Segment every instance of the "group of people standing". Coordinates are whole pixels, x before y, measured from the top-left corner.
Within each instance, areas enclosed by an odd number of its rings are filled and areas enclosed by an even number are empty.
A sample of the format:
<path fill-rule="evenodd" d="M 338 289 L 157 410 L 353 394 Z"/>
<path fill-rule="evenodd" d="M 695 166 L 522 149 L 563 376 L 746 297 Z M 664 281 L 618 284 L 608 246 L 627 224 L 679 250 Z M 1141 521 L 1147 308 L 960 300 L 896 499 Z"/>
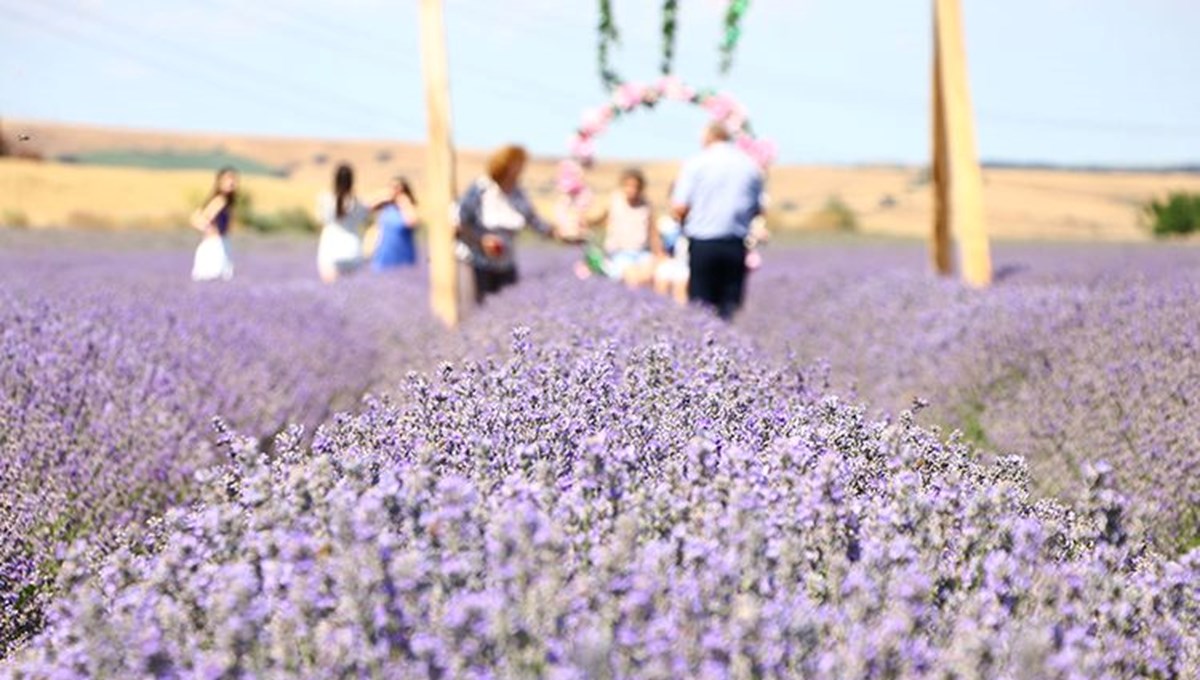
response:
<path fill-rule="evenodd" d="M 320 195 L 317 205 L 317 213 L 322 224 L 317 253 L 317 271 L 322 280 L 330 283 L 361 268 L 368 263 L 363 242 L 363 232 L 373 218 L 377 228 L 377 239 L 369 260 L 371 268 L 376 271 L 417 265 L 417 254 L 414 231 L 419 223 L 416 198 L 409 182 L 403 177 L 394 178 L 389 186 L 361 199 L 354 191 L 354 172 L 348 164 L 340 164 L 334 173 L 333 191 Z M 234 271 L 228 236 L 237 202 L 239 175 L 235 169 L 226 167 L 217 172 L 213 190 L 203 207 L 193 214 L 190 224 L 204 235 L 193 260 L 192 278 L 197 281 L 226 280 L 232 278 Z"/>
<path fill-rule="evenodd" d="M 388 187 L 360 199 L 354 190 L 354 175 L 351 166 L 342 163 L 335 171 L 333 192 L 322 194 L 318 202 L 318 215 L 323 225 L 318 242 L 317 261 L 318 274 L 323 281 L 330 283 L 361 268 L 365 263 L 363 233 L 374 216 L 378 229 L 378 238 L 371 259 L 371 267 L 377 271 L 415 265 L 417 261 L 414 231 L 418 224 L 417 201 L 410 185 L 405 178 L 395 177 Z"/>
<path fill-rule="evenodd" d="M 705 129 L 703 152 L 687 162 L 668 192 L 668 210 L 656 219 L 654 207 L 646 195 L 646 179 L 640 171 L 632 168 L 621 173 L 620 187 L 598 213 L 580 217 L 582 228 L 605 226 L 602 260 L 586 262 L 578 268 L 581 275 L 594 270 L 632 286 L 653 285 L 658 292 L 671 295 L 681 302 L 702 302 L 715 309 L 722 318 L 730 319 L 743 302 L 747 275 L 757 255 L 748 249 L 764 236 L 763 175 L 757 164 L 730 142 L 729 132 L 723 125 L 715 124 Z"/>
<path fill-rule="evenodd" d="M 635 168 L 624 172 L 610 201 L 595 213 L 575 216 L 579 223 L 563 232 L 541 218 L 520 185 L 529 154 L 520 146 L 505 146 L 492 155 L 482 176 L 470 184 L 454 208 L 459 243 L 457 255 L 473 269 L 476 302 L 517 282 L 516 236 L 527 228 L 549 239 L 576 244 L 579 237 L 564 237 L 564 233 L 604 226 L 603 261 L 597 267 L 607 275 L 631 285 L 650 285 L 681 300 L 707 305 L 729 320 L 743 303 L 752 226 L 763 214 L 763 174 L 756 162 L 730 142 L 729 130 L 715 123 L 704 130 L 704 150 L 685 164 L 670 191 L 668 212 L 658 217 L 646 194 L 646 178 Z M 333 282 L 365 265 L 362 231 L 374 216 L 380 234 L 370 262 L 375 270 L 416 264 L 414 232 L 419 221 L 416 197 L 407 181 L 397 177 L 389 187 L 362 198 L 355 193 L 353 170 L 343 163 L 334 172 L 333 191 L 320 196 L 317 210 L 323 224 L 317 250 L 317 268 L 322 281 Z M 211 199 L 193 216 L 192 225 L 206 234 L 196 252 L 192 278 L 197 280 L 228 279 L 234 273 L 227 240 L 239 182 L 236 171 L 227 168 L 218 173 Z"/>

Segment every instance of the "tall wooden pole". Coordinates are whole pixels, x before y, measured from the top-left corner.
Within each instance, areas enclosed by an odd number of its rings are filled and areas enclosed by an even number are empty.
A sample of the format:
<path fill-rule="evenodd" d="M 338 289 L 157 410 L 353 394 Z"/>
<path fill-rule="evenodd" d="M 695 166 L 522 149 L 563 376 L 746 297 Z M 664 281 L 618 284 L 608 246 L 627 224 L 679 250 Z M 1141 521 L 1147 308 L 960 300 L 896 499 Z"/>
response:
<path fill-rule="evenodd" d="M 450 209 L 455 197 L 455 166 L 451 119 L 451 107 L 443 0 L 420 0 L 421 57 L 427 106 L 428 132 L 425 191 L 429 208 L 424 215 L 428 230 L 431 278 L 431 302 L 433 311 L 447 326 L 454 327 L 459 322 L 458 281 L 454 227 L 451 222 Z"/>
<path fill-rule="evenodd" d="M 934 270 L 941 276 L 951 276 L 954 272 L 948 190 L 949 184 L 948 169 L 949 163 L 946 139 L 945 113 L 941 61 L 941 50 L 938 45 L 937 33 L 938 29 L 935 10 L 935 28 L 932 95 L 933 99 L 932 124 L 933 154 L 931 168 L 931 177 L 933 189 L 933 212 L 934 222 L 931 243 L 931 253 Z"/>
<path fill-rule="evenodd" d="M 933 147 L 932 177 L 934 189 L 934 221 L 932 239 L 933 266 L 941 275 L 953 272 L 952 238 L 958 242 L 958 259 L 962 277 L 970 285 L 980 287 L 991 284 L 992 268 L 982 201 L 982 175 L 978 158 L 968 83 L 965 47 L 960 0 L 934 0 Z"/>

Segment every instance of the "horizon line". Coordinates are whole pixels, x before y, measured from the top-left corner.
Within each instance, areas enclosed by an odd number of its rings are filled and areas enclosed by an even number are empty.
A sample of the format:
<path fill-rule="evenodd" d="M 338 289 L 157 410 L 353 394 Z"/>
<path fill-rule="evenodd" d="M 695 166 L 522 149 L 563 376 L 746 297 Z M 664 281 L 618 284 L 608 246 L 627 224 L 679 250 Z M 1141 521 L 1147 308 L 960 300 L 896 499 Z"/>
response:
<path fill-rule="evenodd" d="M 361 145 L 385 143 L 413 147 L 424 147 L 427 142 L 423 139 L 419 140 L 378 137 L 362 137 L 334 135 L 322 136 L 307 136 L 221 130 L 180 128 L 125 124 L 98 123 L 73 120 L 0 116 L 0 135 L 4 132 L 5 124 L 46 125 L 136 134 L 143 133 L 181 136 L 222 136 L 263 141 L 284 142 L 318 142 Z M 986 158 L 979 162 L 984 169 L 1015 169 L 1088 172 L 1181 173 L 1200 174 L 1200 160 L 1159 163 L 1062 162 L 1050 160 Z M 881 159 L 850 161 L 822 161 L 779 163 L 775 167 L 786 168 L 823 167 L 846 168 L 906 168 L 919 169 L 927 167 L 930 163 Z M 605 163 L 664 163 L 679 162 L 676 158 L 653 157 L 615 157 L 600 162 Z M 455 154 L 472 155 L 489 153 L 486 149 L 456 146 Z M 532 154 L 536 159 L 544 161 L 558 161 L 566 158 L 566 154 Z"/>

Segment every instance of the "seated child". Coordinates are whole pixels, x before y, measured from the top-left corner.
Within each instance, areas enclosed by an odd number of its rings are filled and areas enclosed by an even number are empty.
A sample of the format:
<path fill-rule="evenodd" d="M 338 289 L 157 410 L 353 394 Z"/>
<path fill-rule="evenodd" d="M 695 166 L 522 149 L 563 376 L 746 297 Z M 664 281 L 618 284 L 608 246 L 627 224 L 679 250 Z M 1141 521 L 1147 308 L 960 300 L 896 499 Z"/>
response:
<path fill-rule="evenodd" d="M 608 206 L 599 214 L 587 220 L 592 225 L 605 225 L 603 273 L 616 280 L 620 280 L 631 286 L 647 285 L 652 281 L 656 261 L 664 256 L 663 246 L 659 235 L 653 224 L 654 209 L 645 196 L 646 180 L 641 170 L 629 169 L 622 173 L 619 190 L 613 193 Z"/>

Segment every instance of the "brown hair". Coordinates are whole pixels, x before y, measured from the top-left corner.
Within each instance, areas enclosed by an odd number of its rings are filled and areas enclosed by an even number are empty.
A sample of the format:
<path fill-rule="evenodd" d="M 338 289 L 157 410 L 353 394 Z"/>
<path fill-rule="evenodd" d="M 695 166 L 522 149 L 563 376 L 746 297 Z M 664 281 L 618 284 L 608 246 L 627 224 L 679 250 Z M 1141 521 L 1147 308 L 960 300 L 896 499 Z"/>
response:
<path fill-rule="evenodd" d="M 626 180 L 633 180 L 637 182 L 639 191 L 640 192 L 645 190 L 647 183 L 645 175 L 639 168 L 630 167 L 623 170 L 620 175 L 619 182 L 623 184 Z"/>
<path fill-rule="evenodd" d="M 501 183 L 513 167 L 528 162 L 528 153 L 524 148 L 518 145 L 506 145 L 493 153 L 487 161 L 487 174 L 494 182 Z"/>
<path fill-rule="evenodd" d="M 345 217 L 349 209 L 349 200 L 352 194 L 353 188 L 353 170 L 348 164 L 342 163 L 336 168 L 334 180 L 334 192 L 336 200 L 336 215 L 339 219 Z"/>
<path fill-rule="evenodd" d="M 228 175 L 238 176 L 238 170 L 232 166 L 225 166 L 219 169 L 214 179 L 214 187 L 209 199 L 210 201 L 218 196 L 224 196 L 226 199 L 226 204 L 228 208 L 232 208 L 237 200 L 237 191 L 226 192 L 221 189 L 221 182 L 224 177 Z"/>
<path fill-rule="evenodd" d="M 417 206 L 417 201 L 415 195 L 407 178 L 400 176 L 393 177 L 393 183 L 399 186 L 401 192 L 407 197 L 414 207 Z"/>

